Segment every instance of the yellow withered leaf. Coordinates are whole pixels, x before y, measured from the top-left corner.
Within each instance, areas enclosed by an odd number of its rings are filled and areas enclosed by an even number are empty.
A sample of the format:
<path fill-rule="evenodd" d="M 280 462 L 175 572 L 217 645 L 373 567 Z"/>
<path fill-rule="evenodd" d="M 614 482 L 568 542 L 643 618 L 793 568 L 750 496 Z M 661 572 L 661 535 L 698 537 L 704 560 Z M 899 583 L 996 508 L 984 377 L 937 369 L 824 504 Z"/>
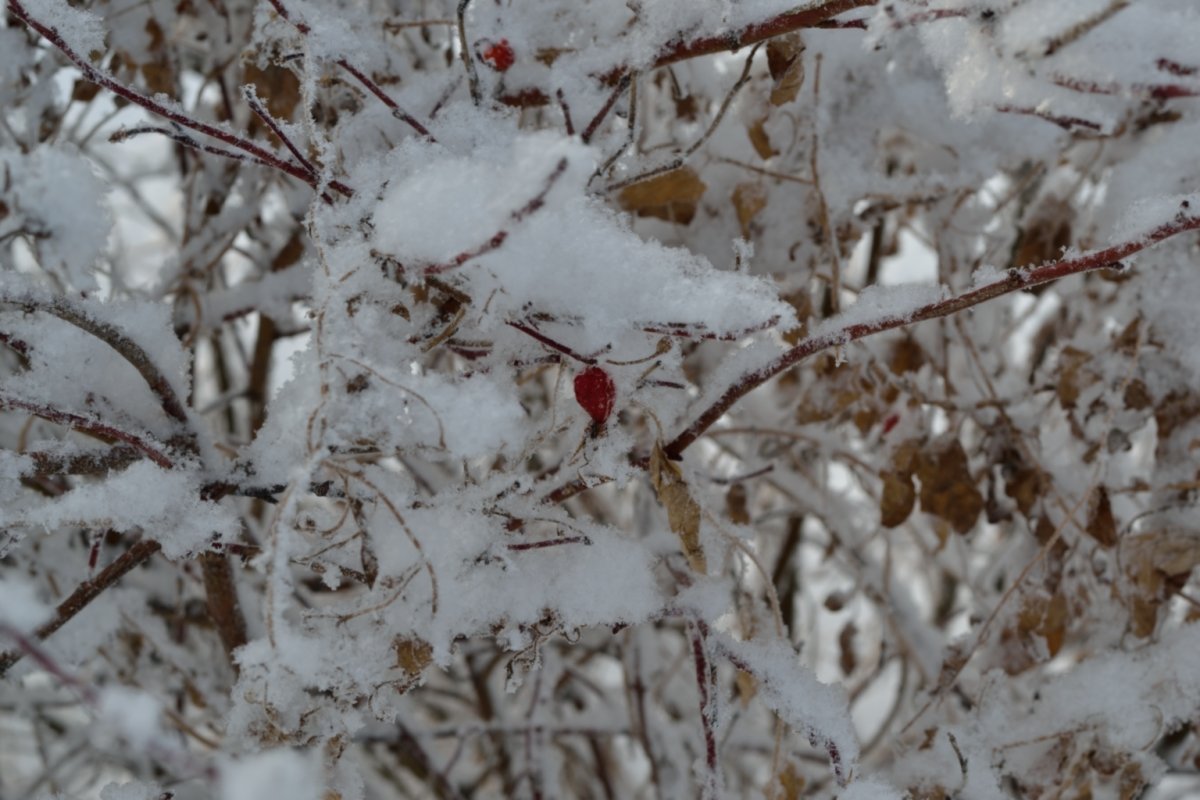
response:
<path fill-rule="evenodd" d="M 880 503 L 882 525 L 887 528 L 894 528 L 904 523 L 910 515 L 915 504 L 916 494 L 911 473 L 903 473 L 887 470 L 880 474 L 883 484 Z"/>
<path fill-rule="evenodd" d="M 693 570 L 703 575 L 707 572 L 706 558 L 700 540 L 700 507 L 692 496 L 679 466 L 667 457 L 660 442 L 655 445 L 650 457 L 650 477 L 659 501 L 667 511 L 669 525 L 680 540 L 683 552 Z"/>
<path fill-rule="evenodd" d="M 405 672 L 408 676 L 413 677 L 419 676 L 432 661 L 432 646 L 423 639 L 397 636 L 393 641 L 392 647 L 396 655 L 396 666 Z"/>
<path fill-rule="evenodd" d="M 743 238 L 750 239 L 752 233 L 750 225 L 755 216 L 767 205 L 767 193 L 764 187 L 756 182 L 739 183 L 733 190 L 732 199 L 737 215 Z"/>
<path fill-rule="evenodd" d="M 692 167 L 684 166 L 671 171 L 628 186 L 620 191 L 619 202 L 624 209 L 640 216 L 653 217 L 685 225 L 691 221 L 695 214 L 697 206 L 707 187 Z"/>
<path fill-rule="evenodd" d="M 752 123 L 747 129 L 747 134 L 756 152 L 763 160 L 767 160 L 778 154 L 778 150 L 774 148 L 765 129 L 765 124 L 768 118 L 764 116 Z"/>

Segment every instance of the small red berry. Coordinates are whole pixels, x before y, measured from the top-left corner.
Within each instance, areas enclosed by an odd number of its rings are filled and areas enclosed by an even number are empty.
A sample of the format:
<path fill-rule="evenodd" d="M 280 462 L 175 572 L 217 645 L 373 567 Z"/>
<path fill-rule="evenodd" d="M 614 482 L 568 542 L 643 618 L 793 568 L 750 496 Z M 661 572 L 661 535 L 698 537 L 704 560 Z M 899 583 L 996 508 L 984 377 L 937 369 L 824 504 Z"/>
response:
<path fill-rule="evenodd" d="M 496 42 L 485 40 L 481 42 L 480 58 L 490 67 L 499 72 L 506 72 L 515 62 L 515 53 L 508 40 L 503 38 Z"/>
<path fill-rule="evenodd" d="M 882 430 L 882 434 L 886 436 L 898 423 L 900 419 L 900 415 L 897 413 L 893 413 L 884 420 Z"/>
<path fill-rule="evenodd" d="M 601 424 L 607 420 L 613 410 L 616 396 L 616 387 L 608 373 L 600 367 L 590 366 L 577 375 L 574 380 L 575 399 L 594 421 Z"/>

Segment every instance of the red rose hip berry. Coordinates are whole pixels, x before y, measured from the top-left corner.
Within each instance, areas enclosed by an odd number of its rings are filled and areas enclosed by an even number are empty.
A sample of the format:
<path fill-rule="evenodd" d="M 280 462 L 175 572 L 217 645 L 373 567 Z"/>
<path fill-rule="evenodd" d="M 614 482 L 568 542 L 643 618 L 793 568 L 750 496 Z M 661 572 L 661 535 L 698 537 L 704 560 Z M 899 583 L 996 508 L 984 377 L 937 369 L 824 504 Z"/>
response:
<path fill-rule="evenodd" d="M 481 43 L 479 54 L 481 60 L 493 69 L 499 72 L 506 72 L 515 62 L 515 53 L 507 39 L 503 38 L 496 42 L 485 40 Z"/>
<path fill-rule="evenodd" d="M 608 373 L 600 367 L 592 366 L 579 373 L 574 379 L 574 389 L 577 402 L 597 424 L 603 424 L 611 414 L 615 404 L 616 387 Z"/>

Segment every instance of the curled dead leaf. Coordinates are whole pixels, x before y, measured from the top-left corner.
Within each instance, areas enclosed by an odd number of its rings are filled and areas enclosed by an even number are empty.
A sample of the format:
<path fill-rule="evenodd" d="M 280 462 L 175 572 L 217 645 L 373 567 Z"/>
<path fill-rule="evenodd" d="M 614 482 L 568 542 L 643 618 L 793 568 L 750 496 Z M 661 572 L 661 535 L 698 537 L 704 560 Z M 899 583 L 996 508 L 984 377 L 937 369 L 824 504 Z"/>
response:
<path fill-rule="evenodd" d="M 778 154 L 778 150 L 774 148 L 765 130 L 766 116 L 758 119 L 748 126 L 747 133 L 753 147 L 761 159 L 767 160 Z"/>
<path fill-rule="evenodd" d="M 804 77 L 804 64 L 802 56 L 806 47 L 799 33 L 793 33 L 774 38 L 769 41 L 767 47 L 768 70 L 774 82 L 768 101 L 774 106 L 780 106 L 795 100 L 803 83 Z"/>
<path fill-rule="evenodd" d="M 739 701 L 743 709 L 747 708 L 757 693 L 758 686 L 757 679 L 750 673 L 740 669 L 736 671 L 735 680 Z"/>
<path fill-rule="evenodd" d="M 680 540 L 683 552 L 693 570 L 701 574 L 707 573 L 706 558 L 700 540 L 700 507 L 694 499 L 678 465 L 669 459 L 658 441 L 650 455 L 650 477 L 657 496 L 667 513 L 670 527 Z"/>

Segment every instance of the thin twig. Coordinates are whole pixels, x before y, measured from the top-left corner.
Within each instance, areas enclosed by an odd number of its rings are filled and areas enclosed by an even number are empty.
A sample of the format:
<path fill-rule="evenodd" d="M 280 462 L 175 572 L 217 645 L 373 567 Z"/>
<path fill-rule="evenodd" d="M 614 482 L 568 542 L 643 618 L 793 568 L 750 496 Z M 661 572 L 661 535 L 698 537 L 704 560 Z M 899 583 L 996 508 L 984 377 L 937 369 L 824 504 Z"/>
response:
<path fill-rule="evenodd" d="M 706 800 L 714 800 L 721 796 L 721 782 L 720 778 L 718 745 L 716 737 L 716 687 L 714 679 L 714 668 L 708 659 L 707 634 L 707 626 L 703 621 L 693 620 L 688 625 L 699 696 L 700 710 L 705 749 L 705 780 L 699 795 Z"/>
<path fill-rule="evenodd" d="M 585 144 L 589 143 L 602 123 L 621 96 L 631 85 L 630 75 L 626 74 L 621 77 L 616 86 L 600 109 L 585 128 L 581 135 L 581 139 Z"/>
<path fill-rule="evenodd" d="M 817 53 L 815 61 L 814 73 L 812 141 L 810 147 L 810 171 L 814 191 L 818 201 L 819 219 L 826 242 L 829 247 L 832 258 L 832 280 L 829 288 L 830 308 L 834 314 L 840 313 L 841 275 L 842 269 L 839 244 L 836 232 L 830 222 L 828 206 L 821 186 L 818 162 L 819 158 L 819 135 L 821 115 L 816 111 L 819 109 L 822 60 L 821 54 Z"/>
<path fill-rule="evenodd" d="M 33 635 L 39 641 L 45 640 L 78 614 L 103 592 L 130 571 L 147 560 L 161 549 L 160 542 L 144 537 L 105 568 L 94 578 L 80 583 L 73 592 L 56 607 L 54 618 L 37 629 Z M 0 678 L 27 653 L 23 649 L 0 654 Z"/>
<path fill-rule="evenodd" d="M 97 70 L 86 58 L 78 54 L 62 37 L 54 27 L 48 26 L 32 17 L 19 0 L 6 0 L 10 13 L 30 27 L 66 56 L 80 71 L 84 79 L 110 91 L 122 98 L 172 122 L 218 140 L 245 153 L 274 168 L 293 176 L 314 187 L 317 183 L 302 166 L 285 160 L 266 149 L 226 129 L 197 120 L 119 82 L 110 76 Z"/>
<path fill-rule="evenodd" d="M 460 54 L 467 72 L 471 97 L 474 104 L 479 105 L 482 99 L 482 95 L 477 71 L 468 42 L 465 25 L 465 15 L 471 0 L 460 0 L 457 9 L 457 25 L 460 48 Z"/>
<path fill-rule="evenodd" d="M 761 45 L 755 45 L 748 56 L 738 79 L 726 94 L 716 114 L 702 135 L 682 152 L 665 164 L 647 170 L 634 176 L 616 182 L 605 187 L 605 191 L 614 191 L 682 167 L 690 157 L 711 138 L 726 114 L 734 98 L 749 79 L 755 55 Z"/>

